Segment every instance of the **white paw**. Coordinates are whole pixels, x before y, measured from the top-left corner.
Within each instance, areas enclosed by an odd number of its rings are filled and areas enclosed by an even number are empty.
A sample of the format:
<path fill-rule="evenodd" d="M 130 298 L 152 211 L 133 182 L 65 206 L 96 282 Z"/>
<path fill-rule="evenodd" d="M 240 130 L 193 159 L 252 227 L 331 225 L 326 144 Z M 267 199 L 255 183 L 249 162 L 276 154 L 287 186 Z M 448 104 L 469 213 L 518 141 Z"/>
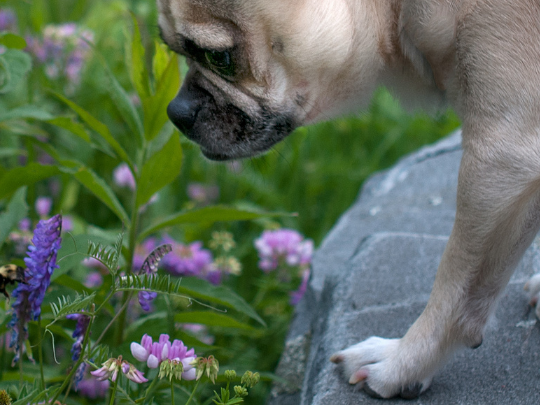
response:
<path fill-rule="evenodd" d="M 540 273 L 530 278 L 527 282 L 524 287 L 525 291 L 528 293 L 530 305 L 535 308 L 536 316 L 540 319 Z"/>
<path fill-rule="evenodd" d="M 377 337 L 372 337 L 362 342 L 337 353 L 331 357 L 331 361 L 342 365 L 344 373 L 350 384 L 355 384 L 363 388 L 365 392 L 374 397 L 383 398 L 390 398 L 398 395 L 407 399 L 416 398 L 430 386 L 432 378 L 432 373 L 426 376 L 427 365 L 421 365 L 422 361 L 414 353 L 414 348 L 404 348 L 401 339 L 385 339 Z"/>

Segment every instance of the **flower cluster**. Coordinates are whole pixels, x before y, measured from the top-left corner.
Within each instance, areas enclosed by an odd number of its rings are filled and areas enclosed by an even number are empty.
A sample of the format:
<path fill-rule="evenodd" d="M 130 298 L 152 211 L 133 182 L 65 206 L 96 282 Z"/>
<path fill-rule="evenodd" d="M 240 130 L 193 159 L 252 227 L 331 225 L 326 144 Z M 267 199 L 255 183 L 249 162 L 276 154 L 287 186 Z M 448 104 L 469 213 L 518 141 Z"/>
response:
<path fill-rule="evenodd" d="M 175 340 L 171 343 L 167 334 L 161 334 L 158 342 L 153 342 L 151 337 L 145 334 L 142 339 L 140 344 L 132 342 L 130 347 L 132 355 L 138 360 L 146 363 L 149 368 L 154 369 L 159 368 L 162 362 L 169 361 L 179 362 L 183 365 L 181 376 L 184 380 L 194 380 L 196 376 L 196 371 L 192 364 L 197 357 L 193 349 L 188 350 L 181 340 Z"/>
<path fill-rule="evenodd" d="M 66 77 L 69 83 L 76 86 L 80 81 L 81 72 L 90 55 L 90 47 L 88 43 L 93 41 L 93 34 L 91 31 L 82 29 L 72 22 L 67 24 L 46 26 L 43 32 L 43 38 L 27 37 L 28 51 L 33 54 L 39 63 L 44 65 L 46 75 L 52 79 L 56 79 L 62 76 Z"/>
<path fill-rule="evenodd" d="M 49 286 L 52 273 L 58 267 L 56 263 L 57 253 L 61 245 L 61 229 L 62 219 L 61 215 L 57 215 L 48 220 L 42 220 L 37 224 L 32 241 L 33 245 L 28 246 L 28 257 L 24 259 L 27 267 L 25 278 L 25 283 L 20 283 L 12 295 L 15 300 L 12 306 L 13 310 L 12 319 L 8 325 L 12 330 L 10 346 L 15 348 L 16 355 L 13 362 L 17 362 L 24 347 L 21 343 L 27 338 L 27 323 L 31 320 L 37 320 L 41 313 L 41 306 L 46 291 Z"/>
<path fill-rule="evenodd" d="M 309 267 L 312 258 L 313 250 L 313 242 L 310 240 L 306 240 L 296 231 L 289 229 L 281 229 L 277 230 L 270 230 L 264 231 L 260 238 L 254 241 L 260 259 L 259 266 L 263 271 L 268 272 L 275 270 L 283 266 L 298 267 L 302 270 Z"/>
<path fill-rule="evenodd" d="M 126 163 L 122 163 L 114 169 L 113 174 L 114 183 L 120 187 L 126 187 L 133 191 L 136 189 L 136 181 L 134 176 L 129 167 Z"/>
<path fill-rule="evenodd" d="M 0 9 L 0 31 L 14 31 L 16 28 L 17 24 L 17 20 L 15 15 L 14 12 L 8 9 Z"/>
<path fill-rule="evenodd" d="M 148 381 L 144 376 L 144 374 L 137 369 L 131 364 L 124 360 L 122 360 L 122 355 L 117 358 L 112 358 L 103 363 L 101 368 L 91 372 L 92 375 L 97 378 L 98 381 L 103 381 L 109 379 L 114 383 L 117 379 L 120 371 L 130 380 L 137 383 L 144 383 Z"/>

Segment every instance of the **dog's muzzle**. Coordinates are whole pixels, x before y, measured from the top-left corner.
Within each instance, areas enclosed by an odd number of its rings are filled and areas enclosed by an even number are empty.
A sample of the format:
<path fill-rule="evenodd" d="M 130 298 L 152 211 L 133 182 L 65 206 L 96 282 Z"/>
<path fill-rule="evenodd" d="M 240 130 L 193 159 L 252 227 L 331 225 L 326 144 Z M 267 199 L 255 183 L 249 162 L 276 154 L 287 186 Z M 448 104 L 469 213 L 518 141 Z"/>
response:
<path fill-rule="evenodd" d="M 183 85 L 177 95 L 169 104 L 167 108 L 167 113 L 169 118 L 176 127 L 185 135 L 192 140 L 196 142 L 200 140 L 193 128 L 197 119 L 197 116 L 203 105 L 211 101 L 212 97 L 208 92 L 196 84 L 189 71 Z"/>

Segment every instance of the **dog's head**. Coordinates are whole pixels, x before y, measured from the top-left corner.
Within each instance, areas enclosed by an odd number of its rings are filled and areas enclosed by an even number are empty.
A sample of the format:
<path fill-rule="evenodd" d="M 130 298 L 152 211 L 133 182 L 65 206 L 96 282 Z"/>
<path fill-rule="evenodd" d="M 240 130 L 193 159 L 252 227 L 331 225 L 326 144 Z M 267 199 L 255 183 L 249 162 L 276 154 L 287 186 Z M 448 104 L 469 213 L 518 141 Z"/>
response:
<path fill-rule="evenodd" d="M 188 137 L 200 145 L 204 155 L 213 160 L 223 160 L 252 156 L 265 151 L 288 135 L 296 127 L 334 116 L 358 104 L 358 98 L 368 99 L 382 62 L 378 49 L 377 24 L 364 1 L 329 0 L 158 0 L 160 36 L 171 49 L 186 56 L 190 68 L 180 91 L 168 108 L 168 114 L 172 122 Z"/>

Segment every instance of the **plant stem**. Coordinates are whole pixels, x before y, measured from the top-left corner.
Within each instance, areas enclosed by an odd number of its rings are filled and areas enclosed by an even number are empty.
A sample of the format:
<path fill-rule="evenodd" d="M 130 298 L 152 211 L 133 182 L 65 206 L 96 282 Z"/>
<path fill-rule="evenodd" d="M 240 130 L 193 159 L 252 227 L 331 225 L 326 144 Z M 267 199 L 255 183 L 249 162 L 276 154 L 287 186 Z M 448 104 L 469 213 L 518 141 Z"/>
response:
<path fill-rule="evenodd" d="M 135 191 L 133 195 L 132 213 L 131 218 L 131 223 L 129 232 L 128 253 L 126 268 L 126 275 L 132 274 L 133 261 L 136 244 L 139 219 L 139 207 L 137 201 L 137 191 Z M 124 291 L 122 299 L 122 308 L 119 312 L 118 325 L 115 338 L 116 344 L 119 345 L 123 342 L 123 335 L 126 318 L 126 309 L 125 311 L 126 304 L 131 298 L 131 292 Z"/>
<path fill-rule="evenodd" d="M 171 404 L 173 405 L 175 404 L 174 395 L 174 385 L 172 379 L 171 382 Z"/>
<path fill-rule="evenodd" d="M 118 377 L 114 383 L 113 384 L 113 388 L 111 393 L 111 397 L 110 400 L 109 405 L 114 405 L 116 391 L 117 391 L 118 380 L 120 377 L 119 375 Z"/>
<path fill-rule="evenodd" d="M 50 402 L 50 403 L 54 403 L 56 401 L 68 384 L 71 384 L 71 381 L 74 375 L 83 361 L 86 350 L 88 344 L 90 333 L 94 319 L 94 317 L 91 317 L 83 340 L 82 349 L 79 358 L 76 363 L 73 367 L 69 374 L 64 381 L 62 385 Z"/>
<path fill-rule="evenodd" d="M 118 317 L 123 313 L 129 302 L 131 298 L 131 295 L 125 302 L 124 304 L 104 329 L 99 337 L 94 343 L 90 351 L 91 352 L 95 349 L 108 330 L 113 324 Z M 130 294 L 132 293 L 127 292 Z"/>
<path fill-rule="evenodd" d="M 40 366 L 41 382 L 41 388 L 44 392 L 45 390 L 45 383 L 43 365 L 43 342 L 44 338 L 42 338 L 42 340 L 39 345 L 38 352 Z M 38 319 L 38 336 L 42 336 L 41 318 L 41 314 Z"/>
<path fill-rule="evenodd" d="M 185 405 L 189 405 L 189 404 L 194 396 L 195 393 L 201 380 L 199 379 L 196 384 L 192 392 Z"/>

